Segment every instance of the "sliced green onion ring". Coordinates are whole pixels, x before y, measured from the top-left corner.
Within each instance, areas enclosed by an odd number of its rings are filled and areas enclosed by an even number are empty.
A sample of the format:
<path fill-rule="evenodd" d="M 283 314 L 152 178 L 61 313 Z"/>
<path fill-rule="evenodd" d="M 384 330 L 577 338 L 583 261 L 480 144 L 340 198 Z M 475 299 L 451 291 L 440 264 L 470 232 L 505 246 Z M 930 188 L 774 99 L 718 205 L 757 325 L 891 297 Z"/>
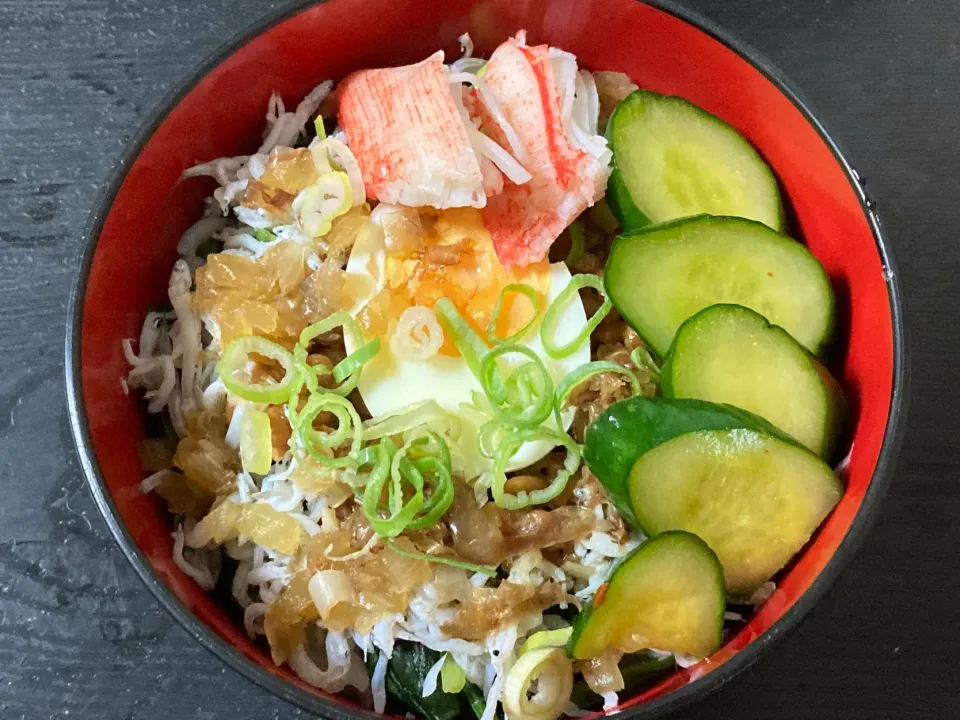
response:
<path fill-rule="evenodd" d="M 360 347 L 334 367 L 333 372 L 335 380 L 340 385 L 328 391 L 343 396 L 349 395 L 357 386 L 363 366 L 378 354 L 380 347 L 380 342 L 378 338 L 368 343 L 364 343 L 362 334 L 354 318 L 344 310 L 333 313 L 323 320 L 309 326 L 301 332 L 298 347 L 293 353 L 298 367 L 305 375 L 308 388 L 313 392 L 317 389 L 316 375 L 330 373 L 329 369 L 322 366 L 310 366 L 306 364 L 307 351 L 312 341 L 317 337 L 338 327 L 342 328 L 345 339 L 349 336 L 353 344 Z"/>
<path fill-rule="evenodd" d="M 640 383 L 635 374 L 622 366 L 610 361 L 594 361 L 579 367 L 564 377 L 557 386 L 556 395 L 556 402 L 558 407 L 563 408 L 570 394 L 581 384 L 595 375 L 606 373 L 615 373 L 625 376 L 631 384 L 632 395 L 639 395 L 641 391 Z"/>
<path fill-rule="evenodd" d="M 564 647 L 567 643 L 573 632 L 573 627 L 559 628 L 561 629 L 540 631 L 529 636 L 518 651 L 518 656 L 534 650 L 543 648 Z"/>
<path fill-rule="evenodd" d="M 582 449 L 566 433 L 540 428 L 514 431 L 505 438 L 498 449 L 492 472 L 492 491 L 495 503 L 500 507 L 509 510 L 517 510 L 548 502 L 562 493 L 569 479 L 580 467 Z M 556 476 L 546 488 L 532 491 L 521 491 L 515 495 L 505 492 L 505 486 L 507 481 L 506 470 L 509 461 L 525 442 L 547 440 L 555 443 L 554 447 L 562 445 L 567 449 L 567 455 L 564 461 L 564 468 L 558 471 Z"/>
<path fill-rule="evenodd" d="M 530 347 L 514 344 L 502 344 L 487 352 L 481 361 L 479 381 L 491 405 L 495 419 L 503 425 L 518 428 L 534 428 L 546 421 L 554 410 L 554 399 L 553 382 L 540 357 Z M 507 379 L 503 380 L 498 363 L 500 357 L 509 354 L 517 354 L 525 356 L 529 361 L 518 366 Z"/>
<path fill-rule="evenodd" d="M 280 404 L 286 401 L 299 375 L 291 353 L 278 344 L 254 335 L 241 335 L 228 342 L 217 365 L 219 375 L 228 390 L 244 400 L 260 403 Z M 284 377 L 278 382 L 270 380 L 261 383 L 242 380 L 237 377 L 237 373 L 246 374 L 246 367 L 251 354 L 256 354 L 277 362 L 285 371 Z"/>
<path fill-rule="evenodd" d="M 254 237 L 258 242 L 267 243 L 274 241 L 277 237 L 275 233 L 265 228 L 259 228 L 254 231 Z"/>
<path fill-rule="evenodd" d="M 487 331 L 487 341 L 493 345 L 516 342 L 523 338 L 535 323 L 541 311 L 540 299 L 532 286 L 524 283 L 514 283 L 504 286 L 499 295 L 494 308 Z M 533 310 L 530 321 L 516 332 L 504 338 L 497 337 L 496 330 L 505 296 L 510 293 L 522 295 L 530 301 Z"/>
<path fill-rule="evenodd" d="M 362 437 L 362 430 L 360 417 L 350 402 L 342 397 L 333 393 L 313 393 L 302 410 L 296 414 L 295 429 L 300 446 L 321 464 L 331 467 L 356 468 Z M 313 428 L 313 422 L 321 412 L 329 412 L 338 420 L 338 427 L 330 432 L 323 432 Z M 334 457 L 333 451 L 350 440 L 350 450 L 346 457 Z"/>
<path fill-rule="evenodd" d="M 488 349 L 480 337 L 464 319 L 450 300 L 446 298 L 442 298 L 435 303 L 434 308 L 439 323 L 456 347 L 470 370 L 476 377 L 480 378 L 480 364 Z"/>
<path fill-rule="evenodd" d="M 327 375 L 331 374 L 331 370 L 325 364 L 311 365 L 308 364 L 308 354 L 305 348 L 300 345 L 296 345 L 293 351 L 293 357 L 295 365 L 300 373 L 302 382 L 297 392 L 298 395 L 304 384 L 310 393 L 316 392 L 319 388 L 319 383 L 318 379 L 320 375 Z"/>
<path fill-rule="evenodd" d="M 424 489 L 428 484 L 433 488 L 430 497 L 425 500 L 418 515 L 406 528 L 413 530 L 423 529 L 435 525 L 451 505 L 454 497 L 454 487 L 452 479 L 450 453 L 445 441 L 438 435 L 430 430 L 423 434 L 409 439 L 394 457 L 391 472 L 396 468 L 400 474 L 419 475 L 419 486 Z"/>
<path fill-rule="evenodd" d="M 358 346 L 362 341 L 362 336 L 354 318 L 345 311 L 337 311 L 322 320 L 303 329 L 299 338 L 299 343 L 304 349 L 308 349 L 310 344 L 317 336 L 331 331 L 338 327 L 342 327 L 344 335 L 350 334 Z"/>
<path fill-rule="evenodd" d="M 357 473 L 355 489 L 362 487 L 366 489 L 360 499 L 366 513 L 366 498 L 367 490 L 376 486 L 379 487 L 377 500 L 387 477 L 389 476 L 391 455 L 391 444 L 388 440 L 377 444 L 369 446 L 360 451 L 357 456 Z M 370 468 L 368 472 L 362 472 L 366 466 Z"/>
<path fill-rule="evenodd" d="M 583 222 L 578 219 L 572 222 L 568 229 L 571 241 L 571 246 L 565 261 L 568 266 L 571 266 L 580 260 L 583 256 L 585 248 L 585 238 Z"/>
<path fill-rule="evenodd" d="M 422 488 L 414 488 L 415 492 L 405 504 L 402 503 L 402 488 L 399 477 L 394 481 L 391 471 L 392 458 L 390 450 L 392 445 L 387 437 L 377 445 L 378 459 L 364 491 L 362 505 L 364 513 L 374 530 L 383 538 L 392 538 L 402 533 L 423 504 Z M 381 500 L 384 487 L 388 481 L 392 482 L 388 488 L 388 498 L 396 493 L 401 506 L 392 510 L 388 517 L 384 518 L 380 515 Z"/>
<path fill-rule="evenodd" d="M 508 720 L 554 720 L 561 716 L 570 699 L 573 685 L 573 666 L 562 648 L 542 648 L 521 655 L 507 674 L 503 692 L 502 702 Z"/>
<path fill-rule="evenodd" d="M 501 425 L 492 419 L 482 424 L 478 430 L 477 445 L 480 455 L 486 458 L 491 459 L 495 458 L 497 449 L 508 431 Z"/>
<path fill-rule="evenodd" d="M 451 471 L 451 457 L 445 441 L 436 433 L 418 427 L 400 449 L 393 451 L 394 445 L 387 436 L 376 446 L 383 449 L 364 491 L 363 509 L 372 527 L 384 538 L 394 537 L 406 530 L 422 529 L 436 524 L 453 502 L 454 490 Z M 390 516 L 383 518 L 381 514 L 384 486 L 387 490 L 386 509 Z M 389 457 L 388 472 L 382 471 L 383 456 Z M 405 500 L 406 487 L 413 488 L 413 493 Z M 429 486 L 431 490 L 430 496 L 426 497 L 424 490 Z"/>
<path fill-rule="evenodd" d="M 410 404 L 388 413 L 363 422 L 363 438 L 365 442 L 377 440 L 383 437 L 395 435 L 428 423 L 447 414 L 439 404 L 433 399 L 427 399 Z"/>
<path fill-rule="evenodd" d="M 316 137 L 321 141 L 326 138 L 326 133 L 324 125 L 324 120 L 322 116 L 318 114 L 314 120 L 314 125 L 316 132 Z"/>
<path fill-rule="evenodd" d="M 390 540 L 384 542 L 390 549 L 399 555 L 412 559 L 423 559 L 434 563 L 447 565 L 453 567 L 483 574 L 489 577 L 495 577 L 497 570 L 493 567 L 473 564 L 465 561 L 406 550 L 398 546 Z"/>
<path fill-rule="evenodd" d="M 632 350 L 629 356 L 632 363 L 639 369 L 644 369 L 650 374 L 651 378 L 654 382 L 658 382 L 660 378 L 660 369 L 650 352 L 645 346 L 641 345 Z"/>
<path fill-rule="evenodd" d="M 335 382 L 342 383 L 348 378 L 355 375 L 359 376 L 359 371 L 362 366 L 374 358 L 379 352 L 381 348 L 381 343 L 379 338 L 374 338 L 349 355 L 337 364 L 333 369 L 333 375 Z"/>
<path fill-rule="evenodd" d="M 548 356 L 554 359 L 561 359 L 574 353 L 583 343 L 588 341 L 592 333 L 613 307 L 612 303 L 605 293 L 602 278 L 588 274 L 580 274 L 572 277 L 569 283 L 558 295 L 545 312 L 540 331 L 541 342 Z M 557 344 L 553 339 L 562 313 L 566 307 L 577 295 L 579 290 L 585 287 L 593 288 L 603 295 L 604 302 L 594 315 L 590 317 L 583 329 L 573 340 L 564 344 Z"/>

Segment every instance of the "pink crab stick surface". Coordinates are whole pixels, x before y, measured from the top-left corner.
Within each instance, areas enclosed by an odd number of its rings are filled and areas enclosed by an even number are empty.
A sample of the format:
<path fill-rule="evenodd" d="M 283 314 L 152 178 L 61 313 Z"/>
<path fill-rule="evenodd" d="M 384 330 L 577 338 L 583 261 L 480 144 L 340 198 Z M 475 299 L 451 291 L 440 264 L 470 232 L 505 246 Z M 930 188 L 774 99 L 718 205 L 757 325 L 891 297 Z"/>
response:
<path fill-rule="evenodd" d="M 339 121 L 360 167 L 367 195 L 383 202 L 416 207 L 429 206 L 442 209 L 452 207 L 485 207 L 486 201 L 480 164 L 471 146 L 460 110 L 455 103 L 443 65 L 444 52 L 437 52 L 422 62 L 402 67 L 367 70 L 354 73 L 343 81 L 339 112 Z"/>
<path fill-rule="evenodd" d="M 568 135 L 576 66 L 574 57 L 544 45 L 528 47 L 522 32 L 495 49 L 481 77 L 495 98 L 526 149 L 527 159 L 523 166 L 532 174 L 532 180 L 521 185 L 506 182 L 502 193 L 489 198 L 483 213 L 484 223 L 491 234 L 498 257 L 504 266 L 524 265 L 541 259 L 563 230 L 585 209 L 603 197 L 609 173 L 609 153 L 599 158 L 577 147 Z M 502 146 L 507 147 L 507 138 L 478 101 L 475 106 L 482 121 L 482 130 Z M 565 79 L 570 97 L 562 97 L 558 82 Z"/>

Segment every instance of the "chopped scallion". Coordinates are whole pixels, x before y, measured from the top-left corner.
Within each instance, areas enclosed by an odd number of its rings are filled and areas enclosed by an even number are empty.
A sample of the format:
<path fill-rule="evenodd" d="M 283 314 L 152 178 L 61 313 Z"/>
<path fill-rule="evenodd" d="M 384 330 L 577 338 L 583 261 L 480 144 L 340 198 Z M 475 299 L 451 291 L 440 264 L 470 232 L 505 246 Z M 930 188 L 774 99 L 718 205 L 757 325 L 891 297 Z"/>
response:
<path fill-rule="evenodd" d="M 565 260 L 566 266 L 572 266 L 580 260 L 583 256 L 585 248 L 585 237 L 583 223 L 579 219 L 573 221 L 568 228 L 571 244 L 568 254 Z"/>
<path fill-rule="evenodd" d="M 575 388 L 593 376 L 605 373 L 614 373 L 625 376 L 631 385 L 632 395 L 639 395 L 641 391 L 639 380 L 633 372 L 611 361 L 594 361 L 581 366 L 564 377 L 557 386 L 556 395 L 556 402 L 558 407 L 562 408 Z"/>
<path fill-rule="evenodd" d="M 579 469 L 582 449 L 567 434 L 542 428 L 535 429 L 519 430 L 509 434 L 502 442 L 497 452 L 492 472 L 492 491 L 495 503 L 500 507 L 510 510 L 516 510 L 548 502 L 562 493 L 571 475 Z M 506 468 L 509 461 L 525 442 L 546 440 L 565 447 L 567 451 L 563 469 L 558 471 L 556 476 L 546 488 L 530 491 L 521 491 L 514 495 L 506 492 L 505 487 L 507 481 Z"/>
<path fill-rule="evenodd" d="M 600 323 L 613 307 L 612 303 L 606 295 L 602 279 L 595 275 L 581 274 L 572 277 L 569 283 L 558 295 L 545 312 L 541 326 L 540 335 L 544 349 L 551 358 L 560 359 L 569 356 L 585 343 L 589 341 L 590 336 Z M 578 335 L 567 343 L 558 344 L 554 339 L 561 316 L 566 307 L 576 296 L 580 289 L 586 287 L 593 288 L 603 295 L 605 301 L 589 320 Z"/>
<path fill-rule="evenodd" d="M 504 343 L 512 343 L 517 342 L 524 337 L 536 321 L 541 309 L 540 299 L 532 286 L 524 283 L 513 283 L 503 287 L 496 302 L 487 331 L 487 341 L 493 345 Z M 510 293 L 522 295 L 529 300 L 532 308 L 530 320 L 518 331 L 504 338 L 500 338 L 496 331 L 505 298 Z"/>
<path fill-rule="evenodd" d="M 391 550 L 399 555 L 412 559 L 421 559 L 438 564 L 442 564 L 472 572 L 480 573 L 489 577 L 494 577 L 497 569 L 489 566 L 478 565 L 450 558 L 409 551 L 398 546 L 390 540 L 384 542 Z M 449 691 L 444 688 L 444 692 L 459 692 L 459 690 L 455 691 Z"/>
<path fill-rule="evenodd" d="M 235 338 L 228 343 L 217 365 L 219 375 L 228 390 L 244 400 L 260 403 L 280 404 L 288 400 L 291 391 L 299 376 L 291 353 L 278 344 L 254 335 L 243 335 Z M 251 358 L 252 354 L 274 361 L 284 369 L 284 377 L 279 381 L 275 381 L 268 377 L 264 382 L 253 382 L 242 377 L 248 376 L 248 363 L 252 362 Z"/>

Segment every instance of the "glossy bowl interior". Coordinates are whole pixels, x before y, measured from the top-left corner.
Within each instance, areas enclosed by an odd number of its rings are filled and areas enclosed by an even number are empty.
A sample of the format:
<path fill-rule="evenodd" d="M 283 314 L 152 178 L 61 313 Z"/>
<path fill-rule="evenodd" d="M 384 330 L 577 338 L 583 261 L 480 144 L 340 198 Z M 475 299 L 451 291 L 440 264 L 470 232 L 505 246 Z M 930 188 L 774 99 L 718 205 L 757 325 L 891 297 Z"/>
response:
<path fill-rule="evenodd" d="M 847 493 L 804 552 L 779 579 L 777 592 L 723 648 L 701 664 L 680 672 L 637 697 L 623 699 L 632 716 L 650 718 L 714 688 L 755 659 L 759 651 L 791 625 L 816 601 L 862 534 L 890 471 L 903 395 L 902 333 L 897 288 L 876 221 L 853 172 L 819 124 L 769 66 L 705 21 L 658 2 L 656 7 L 631 0 L 333 0 L 266 22 L 213 57 L 167 101 L 137 139 L 92 218 L 72 308 L 72 324 L 67 342 L 67 377 L 75 436 L 90 484 L 105 517 L 129 559 L 155 594 L 191 633 L 232 666 L 291 702 L 329 717 L 356 717 L 366 712 L 300 683 L 288 670 L 274 667 L 263 645 L 250 641 L 236 617 L 183 574 L 171 560 L 170 522 L 161 500 L 140 494 L 136 444 L 144 435 L 144 415 L 139 397 L 123 395 L 119 381 L 127 371 L 119 340 L 137 336 L 146 311 L 163 301 L 179 235 L 197 218 L 213 186 L 206 180 L 177 181 L 183 170 L 199 161 L 250 152 L 258 144 L 268 98 L 275 89 L 292 106 L 322 78 L 339 78 L 356 69 L 415 62 L 440 47 L 456 57 L 458 35 L 468 30 L 483 53 L 522 27 L 528 29 L 530 43 L 548 43 L 576 53 L 583 67 L 624 71 L 643 87 L 685 97 L 731 123 L 757 147 L 776 172 L 794 216 L 794 232 L 805 241 L 829 271 L 841 308 L 839 338 L 830 364 L 852 398 L 851 450 L 841 472 Z"/>

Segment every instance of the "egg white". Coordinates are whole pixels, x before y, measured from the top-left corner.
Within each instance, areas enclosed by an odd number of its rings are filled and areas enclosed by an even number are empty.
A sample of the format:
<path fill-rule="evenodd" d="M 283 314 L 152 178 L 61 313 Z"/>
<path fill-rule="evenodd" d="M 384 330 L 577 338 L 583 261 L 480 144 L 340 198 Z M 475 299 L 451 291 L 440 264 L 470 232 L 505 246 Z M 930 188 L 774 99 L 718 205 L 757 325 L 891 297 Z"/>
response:
<path fill-rule="evenodd" d="M 371 415 L 376 417 L 420 401 L 431 399 L 460 418 L 462 426 L 457 443 L 460 457 L 467 458 L 472 471 L 483 472 L 492 468 L 492 461 L 479 455 L 476 444 L 480 419 L 473 414 L 461 411 L 461 403 L 471 403 L 474 391 L 483 393 L 480 384 L 461 357 L 451 357 L 438 354 L 424 361 L 407 361 L 394 355 L 388 338 L 382 338 L 380 353 L 364 367 L 358 389 Z M 362 276 L 373 281 L 371 290 L 355 304 L 351 311 L 354 315 L 384 287 L 385 250 L 382 233 L 374 231 L 360 233 L 345 268 L 348 274 Z M 570 372 L 590 361 L 590 344 L 588 339 L 573 354 L 556 361 L 545 354 L 538 332 L 532 329 L 521 343 L 535 352 L 542 361 L 555 384 Z M 586 325 L 587 317 L 581 301 L 578 297 L 567 305 L 560 318 L 557 329 L 557 342 L 568 342 L 578 335 Z M 526 442 L 510 460 L 507 470 L 515 470 L 529 466 L 546 455 L 555 446 L 548 441 Z M 571 276 L 565 263 L 555 263 L 550 266 L 549 305 L 570 282 Z M 570 429 L 575 412 L 568 408 L 562 415 L 564 430 Z M 357 348 L 349 337 L 346 342 L 347 353 L 354 352 Z M 544 426 L 556 429 L 556 422 L 551 418 Z"/>

